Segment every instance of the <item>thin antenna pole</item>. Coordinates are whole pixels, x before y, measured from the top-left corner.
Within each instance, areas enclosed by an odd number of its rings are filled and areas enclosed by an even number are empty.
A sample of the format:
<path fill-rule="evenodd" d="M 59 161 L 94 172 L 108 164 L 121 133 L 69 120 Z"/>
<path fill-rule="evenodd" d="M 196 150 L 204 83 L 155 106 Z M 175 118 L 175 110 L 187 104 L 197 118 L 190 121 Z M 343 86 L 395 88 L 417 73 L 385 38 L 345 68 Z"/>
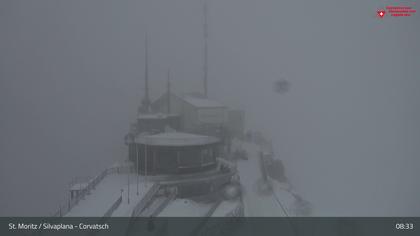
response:
<path fill-rule="evenodd" d="M 145 39 L 145 79 L 145 85 L 144 89 L 145 89 L 144 93 L 144 97 L 143 101 L 142 101 L 145 112 L 150 112 L 150 107 L 149 88 L 149 81 L 148 60 L 148 37 L 146 32 Z"/>
<path fill-rule="evenodd" d="M 169 115 L 171 111 L 170 96 L 171 90 L 170 75 L 170 69 L 168 69 L 167 82 L 167 112 Z"/>
<path fill-rule="evenodd" d="M 145 89 L 146 89 L 145 94 L 147 101 L 149 98 L 149 93 L 148 76 L 148 39 L 147 34 L 146 32 L 145 45 Z"/>
<path fill-rule="evenodd" d="M 208 33 L 207 14 L 207 5 L 205 0 L 203 8 L 204 18 L 204 22 L 203 26 L 204 32 L 204 61 L 203 70 L 204 76 L 203 80 L 204 86 L 204 96 L 207 97 L 208 93 L 207 83 L 208 77 Z"/>

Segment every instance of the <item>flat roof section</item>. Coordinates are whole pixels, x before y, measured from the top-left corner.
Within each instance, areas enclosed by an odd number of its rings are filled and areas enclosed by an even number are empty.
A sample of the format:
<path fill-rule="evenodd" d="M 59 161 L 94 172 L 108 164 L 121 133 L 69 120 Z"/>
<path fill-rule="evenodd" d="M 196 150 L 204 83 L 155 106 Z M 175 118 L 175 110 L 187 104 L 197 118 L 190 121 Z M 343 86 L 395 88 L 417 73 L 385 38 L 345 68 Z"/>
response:
<path fill-rule="evenodd" d="M 140 144 L 158 146 L 195 146 L 215 144 L 221 141 L 217 138 L 209 136 L 199 135 L 186 133 L 176 132 L 171 132 L 169 133 L 161 133 L 153 135 L 141 135 L 136 137 L 135 141 Z"/>

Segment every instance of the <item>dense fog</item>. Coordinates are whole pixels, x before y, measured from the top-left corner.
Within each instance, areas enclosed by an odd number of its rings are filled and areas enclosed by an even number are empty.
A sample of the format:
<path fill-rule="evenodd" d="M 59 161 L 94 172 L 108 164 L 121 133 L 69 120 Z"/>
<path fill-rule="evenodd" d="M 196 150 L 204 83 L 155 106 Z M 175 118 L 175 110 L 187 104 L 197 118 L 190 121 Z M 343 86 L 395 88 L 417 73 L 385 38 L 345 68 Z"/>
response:
<path fill-rule="evenodd" d="M 376 9 L 384 7 L 392 1 L 338 1 L 208 0 L 209 48 L 209 97 L 219 100 L 229 106 L 246 110 L 247 128 L 261 131 L 272 140 L 278 157 L 285 161 L 286 172 L 295 188 L 313 205 L 315 216 L 420 216 L 420 186 L 418 182 L 420 162 L 420 48 L 419 13 L 409 17 L 377 19 Z M 127 158 L 123 138 L 134 119 L 143 94 L 144 66 L 144 44 L 146 31 L 149 41 L 151 97 L 155 100 L 165 89 L 167 69 L 171 70 L 173 90 L 178 93 L 202 90 L 203 46 L 203 1 L 188 0 L 100 1 L 60 1 L 48 0 L 30 1 L 2 0 L 0 6 L 0 215 L 49 215 L 64 199 L 69 181 L 75 176 L 92 176 L 115 161 Z M 291 86 L 287 93 L 277 94 L 272 86 L 279 80 L 287 80 Z"/>

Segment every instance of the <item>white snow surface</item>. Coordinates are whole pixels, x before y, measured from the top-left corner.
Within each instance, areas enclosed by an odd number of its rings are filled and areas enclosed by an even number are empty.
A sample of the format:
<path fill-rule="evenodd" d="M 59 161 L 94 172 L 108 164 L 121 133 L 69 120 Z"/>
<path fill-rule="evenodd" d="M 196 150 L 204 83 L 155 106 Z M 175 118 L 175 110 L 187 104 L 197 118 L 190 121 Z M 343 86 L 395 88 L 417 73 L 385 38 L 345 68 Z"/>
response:
<path fill-rule="evenodd" d="M 208 203 L 201 203 L 188 199 L 183 199 L 179 198 L 172 201 L 159 215 L 159 216 L 164 217 L 180 217 L 184 216 L 195 217 L 205 216 L 208 211 L 210 210 L 213 205 L 214 204 Z"/>
<path fill-rule="evenodd" d="M 284 189 L 280 184 L 274 183 L 274 180 L 269 180 L 267 184 L 273 188 L 273 192 L 261 193 L 258 189 L 262 182 L 262 176 L 259 164 L 259 153 L 261 149 L 258 145 L 251 143 L 234 140 L 233 145 L 233 150 L 236 148 L 242 148 L 248 153 L 248 160 L 241 160 L 237 162 L 238 173 L 240 177 L 241 184 L 243 188 L 243 200 L 245 208 L 245 216 L 259 216 L 257 217 L 284 216 L 291 215 L 287 210 L 293 208 L 294 198 L 292 194 Z M 280 202 L 286 210 L 287 215 L 280 205 Z"/>

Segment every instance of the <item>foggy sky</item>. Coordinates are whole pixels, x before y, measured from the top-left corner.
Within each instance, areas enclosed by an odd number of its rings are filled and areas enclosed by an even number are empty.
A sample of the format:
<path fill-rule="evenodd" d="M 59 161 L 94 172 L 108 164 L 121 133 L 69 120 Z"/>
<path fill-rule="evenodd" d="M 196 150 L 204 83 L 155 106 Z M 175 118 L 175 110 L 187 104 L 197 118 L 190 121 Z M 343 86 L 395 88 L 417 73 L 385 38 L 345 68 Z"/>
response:
<path fill-rule="evenodd" d="M 209 0 L 209 95 L 232 107 L 245 109 L 248 128 L 262 131 L 274 141 L 277 155 L 285 162 L 287 174 L 298 191 L 314 205 L 315 216 L 420 216 L 419 158 L 420 154 L 420 48 L 419 15 L 401 18 L 386 17 L 381 20 L 375 17 L 377 8 L 383 8 L 393 1 L 343 1 Z M 0 7 L 0 215 L 44 215 L 52 213 L 65 196 L 66 185 L 73 177 L 93 175 L 116 160 L 125 159 L 123 137 L 134 118 L 143 93 L 144 63 L 144 42 L 146 30 L 149 38 L 151 94 L 154 99 L 164 91 L 167 69 L 171 69 L 173 90 L 179 93 L 202 90 L 203 32 L 202 1 L 189 0 L 101 1 L 60 1 L 46 0 L 30 1 L 2 0 Z M 281 77 L 292 83 L 287 94 L 275 94 L 271 85 Z"/>

